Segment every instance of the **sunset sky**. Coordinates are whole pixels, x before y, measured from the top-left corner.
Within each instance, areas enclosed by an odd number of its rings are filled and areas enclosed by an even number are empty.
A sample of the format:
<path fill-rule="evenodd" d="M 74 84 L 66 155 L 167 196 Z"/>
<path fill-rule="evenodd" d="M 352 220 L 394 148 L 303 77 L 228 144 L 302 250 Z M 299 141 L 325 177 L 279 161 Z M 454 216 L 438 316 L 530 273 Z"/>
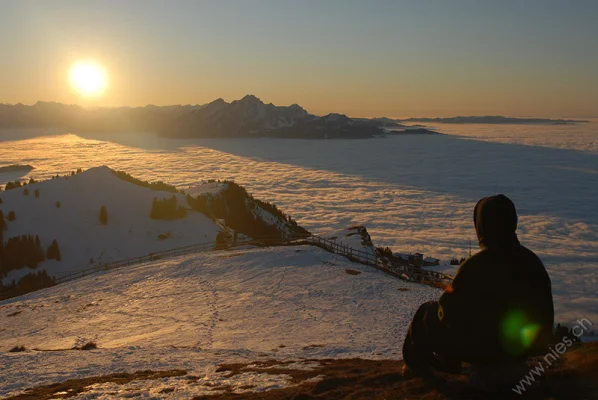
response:
<path fill-rule="evenodd" d="M 229 102 L 250 93 L 278 105 L 298 103 L 314 114 L 340 112 L 355 116 L 437 116 L 499 114 L 513 116 L 598 117 L 598 1 L 534 1 L 362 1 L 340 0 L 154 1 L 150 0 L 56 1 L 5 0 L 0 2 L 0 103 L 55 101 L 92 106 L 202 104 L 221 97 Z M 106 87 L 93 96 L 82 96 L 69 82 L 69 71 L 74 63 L 81 61 L 94 61 L 106 74 Z"/>

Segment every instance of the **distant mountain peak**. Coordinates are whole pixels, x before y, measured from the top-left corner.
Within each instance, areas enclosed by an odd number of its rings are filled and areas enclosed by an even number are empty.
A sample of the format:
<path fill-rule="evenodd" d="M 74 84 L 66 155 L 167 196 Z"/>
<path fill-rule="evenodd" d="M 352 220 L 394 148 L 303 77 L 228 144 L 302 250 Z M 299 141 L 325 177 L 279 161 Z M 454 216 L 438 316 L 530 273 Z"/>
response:
<path fill-rule="evenodd" d="M 238 102 L 243 103 L 255 103 L 264 104 L 259 98 L 254 95 L 250 94 L 245 95 L 242 99 L 238 100 Z"/>
<path fill-rule="evenodd" d="M 80 106 L 73 104 L 66 104 L 60 103 L 53 101 L 38 101 L 32 106 L 35 107 L 42 107 L 58 109 L 58 108 L 67 109 L 80 108 Z M 19 105 L 21 105 L 20 102 Z"/>
<path fill-rule="evenodd" d="M 323 120 L 328 123 L 344 122 L 352 120 L 345 114 L 334 113 L 330 113 L 322 117 Z"/>
<path fill-rule="evenodd" d="M 209 103 L 202 106 L 202 108 L 217 108 L 219 109 L 223 107 L 228 105 L 230 103 L 228 103 L 224 100 L 221 98 L 219 98 Z"/>

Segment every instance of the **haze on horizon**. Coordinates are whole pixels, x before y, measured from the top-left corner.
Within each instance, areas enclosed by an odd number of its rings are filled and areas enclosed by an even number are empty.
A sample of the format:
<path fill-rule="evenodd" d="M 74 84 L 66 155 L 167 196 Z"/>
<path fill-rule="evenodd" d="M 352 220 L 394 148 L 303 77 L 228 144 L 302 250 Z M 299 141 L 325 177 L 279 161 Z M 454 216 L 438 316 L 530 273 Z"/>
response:
<path fill-rule="evenodd" d="M 39 100 L 78 104 L 89 107 L 188 104 L 204 104 L 220 97 L 230 102 L 252 92 L 266 102 L 282 105 L 297 103 L 316 115 L 337 112 L 355 116 L 424 116 L 493 115 L 549 117 L 598 117 L 598 52 L 594 49 L 598 40 L 598 2 L 594 1 L 453 1 L 273 1 L 166 1 L 143 0 L 88 2 L 73 1 L 9 0 L 0 2 L 0 88 L 0 103 L 34 103 Z M 76 62 L 92 60 L 106 72 L 106 87 L 88 86 L 101 96 L 84 96 L 69 85 L 69 71 Z"/>

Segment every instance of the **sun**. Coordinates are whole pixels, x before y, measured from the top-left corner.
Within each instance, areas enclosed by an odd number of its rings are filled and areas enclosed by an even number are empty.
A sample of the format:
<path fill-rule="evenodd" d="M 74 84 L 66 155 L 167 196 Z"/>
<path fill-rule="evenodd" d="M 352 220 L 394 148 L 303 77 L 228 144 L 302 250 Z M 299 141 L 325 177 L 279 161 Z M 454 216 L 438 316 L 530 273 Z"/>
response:
<path fill-rule="evenodd" d="M 69 71 L 69 80 L 73 89 L 83 96 L 98 96 L 103 94 L 106 88 L 107 82 L 106 72 L 102 66 L 92 61 L 76 61 L 71 67 Z"/>

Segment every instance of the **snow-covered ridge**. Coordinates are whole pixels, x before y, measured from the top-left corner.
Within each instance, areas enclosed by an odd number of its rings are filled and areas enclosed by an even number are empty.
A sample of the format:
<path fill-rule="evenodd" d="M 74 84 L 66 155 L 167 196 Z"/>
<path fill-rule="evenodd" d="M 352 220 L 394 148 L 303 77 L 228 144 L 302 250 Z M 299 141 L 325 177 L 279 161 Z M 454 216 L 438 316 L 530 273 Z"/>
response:
<path fill-rule="evenodd" d="M 62 261 L 45 260 L 33 272 L 45 269 L 52 276 L 61 276 L 72 271 L 170 248 L 202 242 L 214 241 L 219 230 L 218 226 L 208 218 L 200 213 L 190 212 L 185 218 L 176 220 L 157 220 L 149 218 L 154 198 L 162 199 L 176 196 L 179 204 L 185 204 L 185 197 L 181 194 L 153 190 L 135 185 L 120 179 L 108 167 L 97 167 L 75 175 L 32 184 L 0 193 L 3 202 L 0 206 L 6 216 L 13 211 L 17 218 L 7 223 L 7 229 L 4 233 L 5 238 L 23 235 L 37 235 L 44 250 L 55 240 L 59 244 Z M 2 281 L 7 284 L 31 272 L 30 267 L 10 271 Z M 107 223 L 102 225 L 99 216 L 102 206 L 107 210 Z M 159 235 L 168 235 L 167 240 L 160 240 Z M 37 190 L 40 196 L 33 195 Z"/>
<path fill-rule="evenodd" d="M 106 167 L 96 167 L 77 174 L 36 183 L 0 192 L 0 209 L 5 217 L 6 229 L 1 232 L 5 242 L 11 238 L 27 235 L 37 238 L 43 253 L 54 241 L 58 243 L 61 260 L 44 260 L 34 268 L 23 267 L 19 269 L 10 266 L 10 262 L 0 263 L 2 284 L 7 285 L 18 281 L 27 274 L 45 270 L 50 276 L 59 277 L 91 267 L 189 245 L 215 242 L 221 230 L 230 231 L 229 227 L 224 226 L 212 214 L 193 210 L 187 196 L 218 196 L 223 190 L 227 191 L 229 184 L 211 182 L 189 190 L 186 195 L 165 184 L 146 184 L 122 173 L 117 173 Z M 151 219 L 154 198 L 160 201 L 174 197 L 178 206 L 185 209 L 184 218 Z M 288 222 L 260 207 L 257 201 L 247 195 L 254 202 L 244 210 L 258 220 L 287 232 Z M 105 209 L 105 221 L 102 220 L 101 211 Z M 221 204 L 227 208 L 229 199 Z M 14 215 L 14 219 L 9 218 L 10 213 Z M 165 190 L 152 190 L 160 187 Z"/>
<path fill-rule="evenodd" d="M 297 224 L 297 222 L 280 210 L 274 205 L 254 198 L 241 186 L 231 181 L 218 182 L 214 181 L 198 187 L 189 188 L 189 193 L 195 193 L 196 196 L 189 195 L 186 200 L 194 210 L 201 212 L 215 219 L 223 220 L 227 228 L 227 240 L 234 241 L 238 233 L 253 238 L 301 236 L 308 235 L 309 232 Z"/>

